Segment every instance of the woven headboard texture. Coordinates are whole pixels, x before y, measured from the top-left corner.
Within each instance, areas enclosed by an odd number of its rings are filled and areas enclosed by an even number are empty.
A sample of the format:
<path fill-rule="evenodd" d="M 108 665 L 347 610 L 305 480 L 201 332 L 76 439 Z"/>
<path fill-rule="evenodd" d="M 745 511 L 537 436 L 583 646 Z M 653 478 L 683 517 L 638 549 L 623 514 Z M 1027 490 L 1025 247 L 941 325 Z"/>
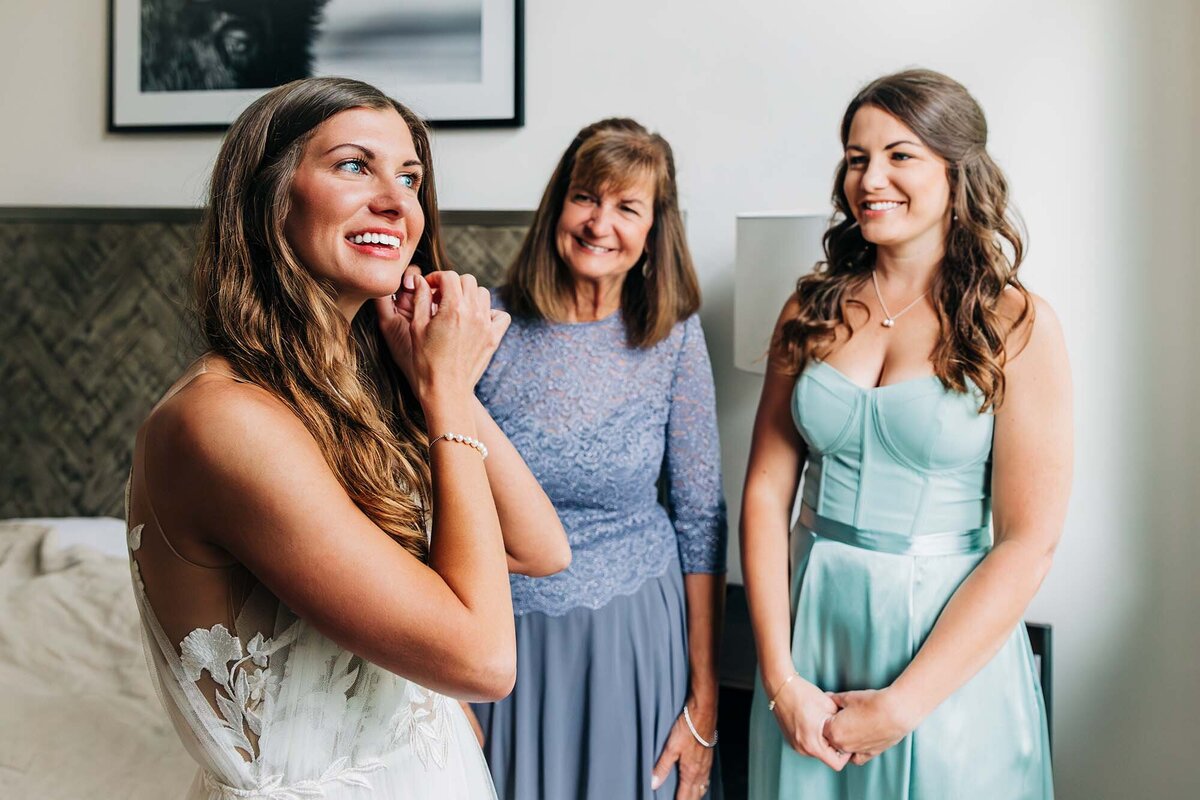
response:
<path fill-rule="evenodd" d="M 123 489 L 137 427 L 160 396 L 199 351 L 188 310 L 188 273 L 195 250 L 200 212 L 190 209 L 17 209 L 0 209 L 0 446 L 0 517 L 123 515 Z M 495 285 L 519 246 L 532 216 L 525 212 L 450 212 L 442 215 L 443 236 L 454 269 L 475 274 L 484 285 Z"/>

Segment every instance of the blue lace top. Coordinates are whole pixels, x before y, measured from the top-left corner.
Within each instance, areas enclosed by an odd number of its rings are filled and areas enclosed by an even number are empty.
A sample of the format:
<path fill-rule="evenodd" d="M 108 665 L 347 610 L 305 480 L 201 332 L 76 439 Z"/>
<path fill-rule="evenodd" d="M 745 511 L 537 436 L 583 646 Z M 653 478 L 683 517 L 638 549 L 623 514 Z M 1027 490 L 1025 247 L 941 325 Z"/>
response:
<path fill-rule="evenodd" d="M 726 517 L 722 492 L 712 372 L 701 324 L 697 315 L 677 324 L 667 338 L 647 350 L 628 347 L 620 312 L 588 324 L 514 319 L 477 388 L 477 395 L 518 450 L 555 505 L 572 547 L 572 563 L 566 571 L 547 577 L 510 576 L 515 614 L 538 612 L 559 616 L 576 607 L 600 608 L 617 596 L 632 593 L 645 581 L 678 564 L 685 573 L 725 571 Z M 658 502 L 659 475 L 665 475 L 669 511 Z"/>

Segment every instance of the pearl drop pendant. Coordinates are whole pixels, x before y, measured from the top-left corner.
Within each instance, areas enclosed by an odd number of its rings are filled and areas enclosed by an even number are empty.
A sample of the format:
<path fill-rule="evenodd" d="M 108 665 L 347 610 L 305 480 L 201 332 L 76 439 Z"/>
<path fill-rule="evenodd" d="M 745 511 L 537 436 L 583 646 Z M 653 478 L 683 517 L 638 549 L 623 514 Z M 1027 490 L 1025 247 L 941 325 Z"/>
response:
<path fill-rule="evenodd" d="M 894 318 L 885 317 L 882 322 L 883 327 L 890 328 L 894 326 L 895 322 Z"/>

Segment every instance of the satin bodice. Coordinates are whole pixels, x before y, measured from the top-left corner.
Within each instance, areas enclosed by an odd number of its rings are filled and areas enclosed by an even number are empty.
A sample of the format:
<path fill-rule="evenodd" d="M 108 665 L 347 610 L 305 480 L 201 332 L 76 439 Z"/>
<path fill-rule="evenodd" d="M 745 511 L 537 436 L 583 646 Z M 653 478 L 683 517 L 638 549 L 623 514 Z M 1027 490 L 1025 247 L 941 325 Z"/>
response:
<path fill-rule="evenodd" d="M 935 375 L 874 388 L 863 388 L 828 364 L 814 360 L 801 374 L 792 393 L 793 419 L 808 448 L 808 463 L 802 498 L 808 513 L 854 530 L 894 534 L 909 538 L 987 528 L 990 515 L 990 461 L 993 427 L 992 415 L 978 412 L 982 397 L 973 386 L 967 394 L 947 390 Z"/>
<path fill-rule="evenodd" d="M 827 363 L 812 362 L 799 377 L 793 390 L 792 417 L 809 450 L 793 570 L 791 659 L 798 675 L 824 692 L 879 690 L 892 686 L 925 645 L 951 599 L 986 557 L 991 546 L 989 486 L 994 422 L 992 414 L 979 412 L 983 396 L 972 383 L 964 393 L 947 389 L 935 375 L 874 388 L 860 387 Z M 922 719 L 917 728 L 867 763 L 837 772 L 791 748 L 784 740 L 760 681 L 751 717 L 749 799 L 754 800 L 840 800 L 847 798 L 1014 800 L 1053 800 L 1047 721 L 1029 640 L 1022 625 L 1015 625 L 984 666 Z"/>

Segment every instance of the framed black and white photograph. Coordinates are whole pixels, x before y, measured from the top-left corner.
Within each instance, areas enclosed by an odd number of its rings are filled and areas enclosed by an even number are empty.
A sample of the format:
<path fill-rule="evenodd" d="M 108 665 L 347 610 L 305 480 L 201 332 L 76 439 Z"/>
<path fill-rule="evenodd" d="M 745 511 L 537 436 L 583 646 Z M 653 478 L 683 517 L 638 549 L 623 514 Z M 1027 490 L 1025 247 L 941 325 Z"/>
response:
<path fill-rule="evenodd" d="M 523 124 L 522 48 L 523 0 L 110 0 L 110 70 L 109 131 L 223 130 L 247 105 L 270 88 L 302 77 L 334 75 L 355 78 L 374 84 L 436 125 L 449 127 L 518 126 Z"/>

